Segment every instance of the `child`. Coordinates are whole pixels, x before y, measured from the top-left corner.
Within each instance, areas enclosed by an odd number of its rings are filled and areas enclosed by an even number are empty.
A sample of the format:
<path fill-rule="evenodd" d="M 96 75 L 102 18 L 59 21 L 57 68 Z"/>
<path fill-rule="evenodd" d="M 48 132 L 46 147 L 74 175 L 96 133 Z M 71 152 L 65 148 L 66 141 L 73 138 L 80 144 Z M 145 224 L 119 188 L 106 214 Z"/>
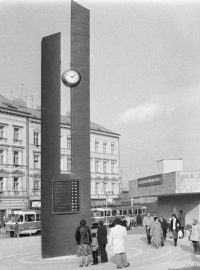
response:
<path fill-rule="evenodd" d="M 92 241 L 91 245 L 93 260 L 93 264 L 91 265 L 95 265 L 98 264 L 98 243 L 96 235 L 97 234 L 93 232 L 91 235 L 92 237 Z"/>
<path fill-rule="evenodd" d="M 199 244 L 200 236 L 200 227 L 198 223 L 198 219 L 194 218 L 193 217 L 193 222 L 190 234 L 190 240 L 192 241 L 194 250 L 194 255 L 199 254 L 200 254 L 200 248 Z"/>

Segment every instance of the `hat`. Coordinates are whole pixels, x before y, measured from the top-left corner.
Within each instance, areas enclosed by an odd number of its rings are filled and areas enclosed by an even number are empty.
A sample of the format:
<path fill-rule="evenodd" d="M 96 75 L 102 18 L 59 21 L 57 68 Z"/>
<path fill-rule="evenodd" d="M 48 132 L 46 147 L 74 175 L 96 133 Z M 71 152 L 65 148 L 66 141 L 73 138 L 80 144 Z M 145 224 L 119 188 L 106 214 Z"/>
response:
<path fill-rule="evenodd" d="M 193 218 L 193 222 L 197 224 L 198 223 L 198 219 L 197 218 Z"/>

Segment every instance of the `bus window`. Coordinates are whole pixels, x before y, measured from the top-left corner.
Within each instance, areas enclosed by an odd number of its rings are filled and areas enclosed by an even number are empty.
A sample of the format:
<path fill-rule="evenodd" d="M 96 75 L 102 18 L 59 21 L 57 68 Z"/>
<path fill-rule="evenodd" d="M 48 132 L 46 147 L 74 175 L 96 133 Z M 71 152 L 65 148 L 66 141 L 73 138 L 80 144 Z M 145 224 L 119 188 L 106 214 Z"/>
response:
<path fill-rule="evenodd" d="M 122 210 L 119 210 L 119 214 L 120 216 L 123 215 Z"/>
<path fill-rule="evenodd" d="M 142 210 L 140 209 L 138 209 L 138 214 L 141 214 L 142 212 Z"/>
<path fill-rule="evenodd" d="M 134 209 L 134 214 L 137 215 L 138 214 L 137 209 Z"/>
<path fill-rule="evenodd" d="M 116 216 L 117 215 L 117 211 L 116 210 L 112 210 L 112 216 Z"/>
<path fill-rule="evenodd" d="M 18 215 L 17 220 L 19 222 L 23 222 L 23 215 Z"/>
<path fill-rule="evenodd" d="M 110 209 L 109 211 L 105 211 L 105 214 L 108 216 L 112 215 L 111 214 Z"/>
<path fill-rule="evenodd" d="M 41 221 L 41 214 L 36 214 L 36 221 Z"/>
<path fill-rule="evenodd" d="M 142 213 L 145 214 L 146 214 L 146 208 L 142 208 Z"/>
<path fill-rule="evenodd" d="M 125 208 L 123 211 L 123 215 L 127 215 L 127 210 Z"/>
<path fill-rule="evenodd" d="M 35 221 L 35 215 L 33 214 L 26 214 L 25 217 L 25 222 L 30 222 Z"/>
<path fill-rule="evenodd" d="M 129 215 L 132 215 L 132 209 L 129 209 L 128 212 Z"/>
<path fill-rule="evenodd" d="M 100 213 L 102 218 L 104 215 L 104 211 L 101 211 Z"/>

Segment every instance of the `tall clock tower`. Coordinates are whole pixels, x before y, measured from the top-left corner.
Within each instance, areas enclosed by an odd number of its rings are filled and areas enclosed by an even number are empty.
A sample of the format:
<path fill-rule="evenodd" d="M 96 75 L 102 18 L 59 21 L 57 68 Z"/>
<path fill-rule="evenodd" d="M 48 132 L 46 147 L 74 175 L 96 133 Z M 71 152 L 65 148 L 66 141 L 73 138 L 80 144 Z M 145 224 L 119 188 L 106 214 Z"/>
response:
<path fill-rule="evenodd" d="M 70 7 L 66 12 L 69 23 L 67 26 L 67 41 L 70 45 L 71 51 L 65 55 L 69 55 L 68 65 L 65 70 L 61 70 L 61 33 L 57 33 L 43 38 L 42 43 L 42 62 L 41 85 L 41 187 L 42 230 L 42 257 L 45 258 L 76 254 L 75 230 L 81 219 L 85 219 L 90 227 L 90 43 L 90 15 L 88 10 L 72 0 Z M 61 174 L 60 169 L 60 101 L 61 97 L 60 90 L 62 81 L 66 84 L 66 91 L 70 91 L 71 113 L 71 174 Z"/>

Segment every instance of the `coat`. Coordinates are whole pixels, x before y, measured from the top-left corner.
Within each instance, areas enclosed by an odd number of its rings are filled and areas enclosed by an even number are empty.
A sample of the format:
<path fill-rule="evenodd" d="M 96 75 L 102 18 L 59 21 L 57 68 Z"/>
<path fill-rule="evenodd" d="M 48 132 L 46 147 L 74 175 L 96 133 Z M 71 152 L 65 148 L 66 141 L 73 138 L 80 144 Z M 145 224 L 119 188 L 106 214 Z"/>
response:
<path fill-rule="evenodd" d="M 166 219 L 163 218 L 162 221 L 160 219 L 161 226 L 163 231 L 167 232 L 168 227 L 168 223 L 167 223 Z"/>
<path fill-rule="evenodd" d="M 190 236 L 190 240 L 193 241 L 199 241 L 200 239 L 200 225 L 198 224 L 194 224 L 196 225 L 192 224 L 192 227 Z"/>
<path fill-rule="evenodd" d="M 152 224 L 150 228 L 150 234 L 152 237 L 154 242 L 156 243 L 160 243 L 162 239 L 163 233 L 163 232 L 160 222 L 156 223 L 155 222 L 153 223 Z"/>
<path fill-rule="evenodd" d="M 175 229 L 177 233 L 179 229 L 181 229 L 180 225 L 180 221 L 177 219 L 176 218 L 175 225 Z M 173 217 L 170 222 L 170 231 L 173 231 Z"/>
<path fill-rule="evenodd" d="M 107 244 L 107 229 L 105 225 L 101 225 L 99 226 L 98 227 L 97 232 L 97 236 L 98 244 L 101 245 Z"/>
<path fill-rule="evenodd" d="M 75 235 L 75 237 L 77 244 L 88 244 L 90 245 L 92 241 L 91 235 L 89 227 L 85 226 L 80 226 L 78 227 L 77 227 Z"/>
<path fill-rule="evenodd" d="M 114 253 L 124 253 L 126 250 L 126 245 L 127 231 L 125 227 L 121 225 L 117 224 L 116 223 L 115 227 L 111 228 L 109 236 L 109 241 L 110 245 L 112 248 Z"/>
<path fill-rule="evenodd" d="M 185 227 L 185 214 L 184 213 L 180 213 L 178 217 L 180 222 L 180 226 L 183 227 Z"/>

